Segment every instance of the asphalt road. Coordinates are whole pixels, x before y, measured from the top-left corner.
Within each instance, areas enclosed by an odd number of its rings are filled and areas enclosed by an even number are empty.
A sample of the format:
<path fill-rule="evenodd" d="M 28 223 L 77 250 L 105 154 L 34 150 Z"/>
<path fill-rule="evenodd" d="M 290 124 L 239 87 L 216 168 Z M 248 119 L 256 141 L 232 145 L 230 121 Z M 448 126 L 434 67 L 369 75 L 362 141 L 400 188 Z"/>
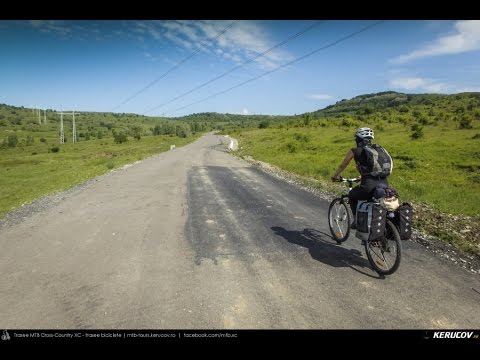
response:
<path fill-rule="evenodd" d="M 109 173 L 64 196 L 63 200 L 34 212 L 20 222 L 0 227 L 0 328 L 87 329 L 144 329 L 427 329 L 480 329 L 480 277 L 441 259 L 412 242 L 405 242 L 402 262 L 396 274 L 381 278 L 371 269 L 359 240 L 352 236 L 340 246 L 330 238 L 327 222 L 328 202 L 290 184 L 268 175 L 227 153 L 215 135 L 206 135 L 192 144 L 160 154 L 126 168 Z"/>

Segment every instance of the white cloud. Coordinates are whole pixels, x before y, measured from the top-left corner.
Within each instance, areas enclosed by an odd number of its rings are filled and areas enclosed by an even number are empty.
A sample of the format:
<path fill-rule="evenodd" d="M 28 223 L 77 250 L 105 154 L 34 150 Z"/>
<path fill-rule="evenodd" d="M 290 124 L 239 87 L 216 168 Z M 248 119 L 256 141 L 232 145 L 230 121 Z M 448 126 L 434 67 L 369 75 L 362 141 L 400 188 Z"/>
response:
<path fill-rule="evenodd" d="M 333 98 L 333 96 L 326 94 L 311 94 L 307 96 L 309 99 L 320 100 L 329 100 Z"/>
<path fill-rule="evenodd" d="M 449 93 L 472 92 L 480 92 L 480 87 L 448 84 L 431 79 L 422 78 L 418 77 L 405 77 L 403 78 L 397 78 L 390 80 L 390 86 L 394 88 L 401 89 L 409 91 L 412 90 L 423 91 L 433 93 Z"/>
<path fill-rule="evenodd" d="M 236 22 L 221 35 L 216 40 L 215 38 L 219 33 L 229 25 L 233 21 L 171 21 L 167 22 L 159 22 L 155 24 L 164 30 L 164 36 L 180 46 L 186 48 L 191 49 L 200 47 L 204 51 L 210 51 L 215 52 L 226 59 L 231 60 L 239 64 L 260 54 L 272 47 L 273 43 L 268 37 L 264 28 L 259 24 L 253 21 L 240 21 Z M 262 68 L 272 68 L 279 65 L 280 61 L 290 60 L 291 56 L 287 52 L 280 50 L 274 50 L 254 61 Z"/>
<path fill-rule="evenodd" d="M 431 43 L 427 44 L 421 48 L 395 58 L 391 60 L 392 63 L 401 64 L 420 58 L 452 54 L 456 54 L 476 50 L 480 50 L 480 20 L 463 20 L 461 21 L 457 21 L 454 26 L 455 30 L 453 34 L 439 37 Z"/>
<path fill-rule="evenodd" d="M 57 20 L 30 20 L 30 25 L 31 25 L 35 28 L 43 32 L 52 33 L 54 33 L 62 36 L 66 36 L 71 34 L 71 28 L 67 26 L 65 26 L 63 21 Z"/>
<path fill-rule="evenodd" d="M 416 77 L 410 77 L 406 78 L 398 78 L 390 80 L 390 86 L 394 88 L 408 90 L 416 90 L 436 93 L 443 92 L 447 92 L 454 89 L 453 87 L 446 84 L 429 79 L 422 78 Z"/>
<path fill-rule="evenodd" d="M 232 114 L 243 115 L 249 115 L 250 113 L 248 109 L 247 108 L 243 108 L 242 111 L 238 112 L 236 111 L 228 112 Z"/>
<path fill-rule="evenodd" d="M 162 39 L 162 34 L 160 30 L 154 26 L 149 23 L 141 22 L 139 22 L 139 21 L 135 23 L 134 30 L 139 32 L 146 33 L 150 34 L 154 39 L 158 40 Z"/>
<path fill-rule="evenodd" d="M 142 35 L 144 43 L 150 38 L 159 42 L 170 42 L 182 49 L 193 51 L 198 49 L 235 63 L 241 64 L 259 55 L 272 47 L 274 43 L 267 33 L 266 28 L 259 23 L 254 21 L 210 20 L 184 20 L 176 21 L 151 20 L 147 21 L 126 21 L 121 24 L 130 38 L 139 39 Z M 293 58 L 286 50 L 276 49 L 256 59 L 253 63 L 263 69 L 272 69 L 280 64 Z M 233 23 L 224 33 L 223 30 Z M 218 36 L 221 31 L 222 35 Z"/>

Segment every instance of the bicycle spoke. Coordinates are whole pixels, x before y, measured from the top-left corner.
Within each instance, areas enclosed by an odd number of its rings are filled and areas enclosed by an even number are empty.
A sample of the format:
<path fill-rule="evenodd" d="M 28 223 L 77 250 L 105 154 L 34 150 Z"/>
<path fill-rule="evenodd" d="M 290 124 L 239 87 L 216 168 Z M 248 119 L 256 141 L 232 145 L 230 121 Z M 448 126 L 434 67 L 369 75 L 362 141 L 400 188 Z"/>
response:
<path fill-rule="evenodd" d="M 336 218 L 335 222 L 336 222 L 338 227 L 338 231 L 337 233 L 339 237 L 343 237 L 344 236 L 343 232 L 341 228 L 338 224 L 338 220 Z"/>
<path fill-rule="evenodd" d="M 394 265 L 395 261 L 392 262 L 392 259 L 390 259 L 390 256 L 396 257 L 396 251 L 397 251 L 395 246 L 389 246 L 388 243 L 388 239 L 387 242 L 385 251 L 382 247 L 385 244 L 381 244 L 378 248 L 372 244 L 369 244 L 369 248 L 372 255 L 373 253 L 377 258 L 377 260 L 374 260 L 376 264 L 386 269 L 390 269 Z M 396 250 L 392 253 L 392 248 Z"/>
<path fill-rule="evenodd" d="M 375 250 L 376 250 L 374 246 L 372 245 L 374 244 L 369 244 L 368 247 L 369 245 L 370 252 L 376 255 L 377 257 L 378 258 L 380 259 L 384 256 L 379 255 Z M 376 260 L 374 261 L 378 264 Z M 382 250 L 380 249 L 379 249 L 380 251 Z"/>
<path fill-rule="evenodd" d="M 336 215 L 335 222 L 337 223 L 339 234 L 340 232 L 339 237 L 343 237 L 344 235 L 343 230 L 342 232 L 341 224 L 340 226 L 339 221 L 342 221 L 339 212 L 342 208 L 342 205 L 339 205 L 336 209 Z"/>
<path fill-rule="evenodd" d="M 385 251 L 384 253 L 381 249 L 381 253 L 384 263 L 386 264 L 386 268 L 389 269 L 390 267 L 390 266 L 389 262 L 385 256 Z"/>

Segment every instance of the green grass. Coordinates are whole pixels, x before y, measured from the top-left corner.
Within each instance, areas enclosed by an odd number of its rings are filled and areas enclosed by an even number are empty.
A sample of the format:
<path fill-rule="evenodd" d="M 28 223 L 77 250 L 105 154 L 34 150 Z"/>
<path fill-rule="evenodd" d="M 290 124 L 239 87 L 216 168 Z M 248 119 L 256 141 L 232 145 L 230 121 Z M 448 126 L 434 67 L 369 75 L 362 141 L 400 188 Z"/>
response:
<path fill-rule="evenodd" d="M 399 124 L 390 124 L 384 123 L 381 130 L 376 130 L 376 138 L 374 142 L 381 144 L 389 151 L 394 160 L 394 170 L 388 181 L 400 192 L 402 200 L 407 201 L 423 202 L 442 212 L 453 214 L 478 215 L 480 211 L 480 141 L 474 138 L 479 131 L 478 123 L 473 129 L 461 130 L 453 128 L 444 129 L 433 126 L 424 126 L 424 138 L 411 141 L 409 128 Z M 321 126 L 314 122 L 309 127 L 287 127 L 282 126 L 264 129 L 244 130 L 230 130 L 230 135 L 238 137 L 241 155 L 249 155 L 256 159 L 267 162 L 300 175 L 319 179 L 328 180 L 338 167 L 348 150 L 354 146 L 353 135 L 355 127 Z M 358 175 L 353 160 L 342 175 L 346 177 Z"/>
<path fill-rule="evenodd" d="M 187 138 L 183 138 L 168 136 L 145 136 L 139 141 L 130 139 L 126 144 L 115 144 L 112 138 L 85 141 L 61 145 L 55 144 L 60 147 L 60 151 L 56 153 L 49 152 L 55 139 L 50 135 L 47 145 L 36 140 L 34 146 L 25 146 L 13 148 L 0 149 L 0 216 L 13 209 L 44 195 L 66 189 L 120 166 L 145 158 L 154 154 L 169 150 L 171 144 L 181 146 L 191 142 L 202 134 L 198 133 Z"/>

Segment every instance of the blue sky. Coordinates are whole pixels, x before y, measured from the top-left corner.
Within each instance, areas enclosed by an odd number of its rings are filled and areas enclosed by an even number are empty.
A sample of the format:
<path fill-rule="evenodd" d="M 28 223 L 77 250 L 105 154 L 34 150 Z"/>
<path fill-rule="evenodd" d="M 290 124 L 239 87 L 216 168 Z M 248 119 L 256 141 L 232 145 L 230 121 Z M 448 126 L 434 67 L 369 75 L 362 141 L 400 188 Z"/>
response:
<path fill-rule="evenodd" d="M 315 111 L 342 99 L 362 94 L 391 90 L 410 93 L 454 93 L 466 91 L 480 91 L 480 21 L 430 20 L 386 21 L 345 39 L 377 21 L 373 20 L 330 20 L 326 21 L 304 20 L 261 21 L 247 20 L 156 21 L 122 20 L 88 21 L 0 20 L 0 103 L 28 107 L 84 111 L 109 111 L 173 117 L 202 112 L 285 115 Z M 260 78 L 216 96 L 212 96 L 256 77 Z M 335 44 L 297 62 L 300 57 L 331 44 Z M 204 86 L 199 86 L 235 68 L 230 73 Z"/>

